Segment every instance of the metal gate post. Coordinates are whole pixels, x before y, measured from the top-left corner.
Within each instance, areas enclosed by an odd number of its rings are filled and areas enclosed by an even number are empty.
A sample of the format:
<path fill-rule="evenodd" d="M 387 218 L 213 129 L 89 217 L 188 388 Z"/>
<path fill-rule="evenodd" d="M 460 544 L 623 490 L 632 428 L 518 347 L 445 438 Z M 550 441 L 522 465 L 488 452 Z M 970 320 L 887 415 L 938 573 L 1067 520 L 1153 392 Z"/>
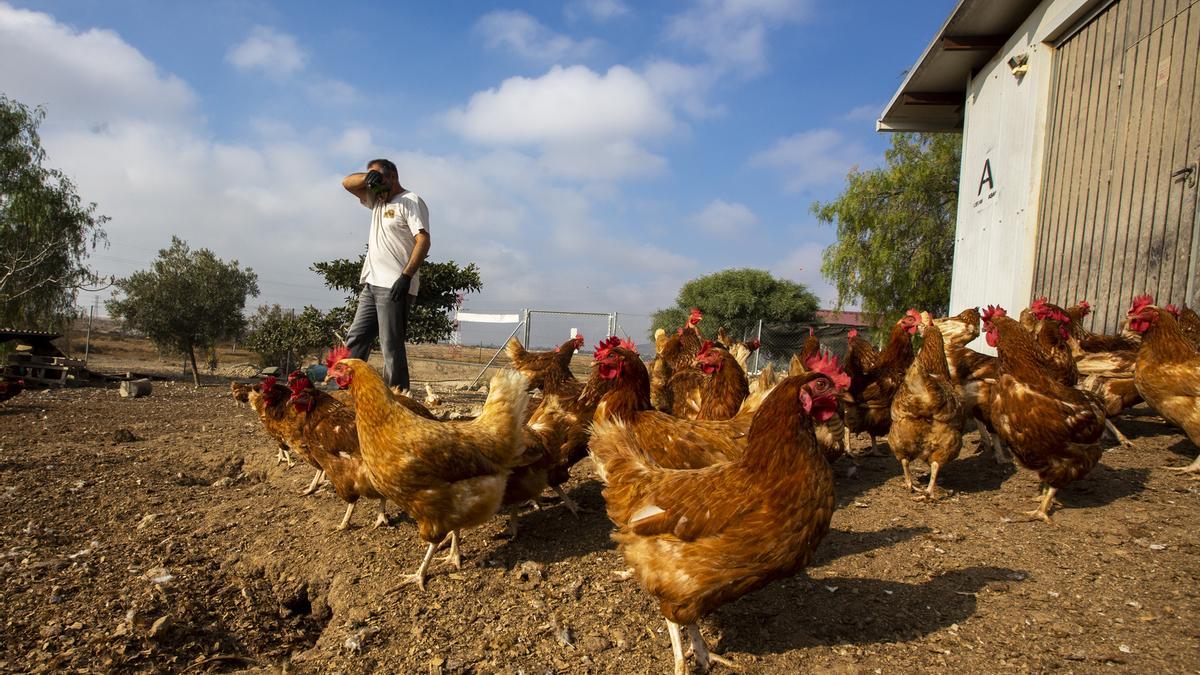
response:
<path fill-rule="evenodd" d="M 530 349 L 531 329 L 531 315 L 532 311 L 529 309 L 524 309 L 524 321 L 525 325 L 524 340 L 523 346 L 527 349 Z"/>
<path fill-rule="evenodd" d="M 763 320 L 760 318 L 757 331 L 757 339 L 759 343 L 759 348 L 755 352 L 754 371 L 759 372 L 759 364 L 762 345 L 761 341 Z"/>

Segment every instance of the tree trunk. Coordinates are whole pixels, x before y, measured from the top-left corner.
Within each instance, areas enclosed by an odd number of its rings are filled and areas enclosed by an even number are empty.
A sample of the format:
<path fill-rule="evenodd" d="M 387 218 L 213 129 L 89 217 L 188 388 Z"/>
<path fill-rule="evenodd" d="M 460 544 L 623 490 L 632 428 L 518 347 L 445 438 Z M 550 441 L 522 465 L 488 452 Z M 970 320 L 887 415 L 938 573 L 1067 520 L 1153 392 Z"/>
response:
<path fill-rule="evenodd" d="M 189 354 L 192 373 L 195 387 L 199 387 L 199 379 L 197 363 L 195 355 L 195 347 L 189 344 Z"/>

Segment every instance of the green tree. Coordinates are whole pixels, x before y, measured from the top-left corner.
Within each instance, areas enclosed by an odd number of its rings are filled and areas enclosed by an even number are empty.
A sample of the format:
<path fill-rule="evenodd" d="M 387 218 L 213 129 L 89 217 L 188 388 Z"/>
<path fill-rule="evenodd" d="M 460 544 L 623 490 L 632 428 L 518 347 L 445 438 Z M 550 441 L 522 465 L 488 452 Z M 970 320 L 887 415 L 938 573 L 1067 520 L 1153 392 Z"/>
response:
<path fill-rule="evenodd" d="M 96 213 L 96 204 L 83 204 L 76 193 L 74 185 L 61 171 L 43 166 L 45 155 L 37 129 L 45 116 L 43 108 L 32 109 L 0 94 L 0 325 L 45 329 L 61 329 L 75 316 L 74 306 L 76 291 L 84 289 L 97 290 L 105 284 L 84 264 L 89 251 L 106 241 L 102 225 L 109 219 Z"/>
<path fill-rule="evenodd" d="M 189 357 L 195 385 L 200 384 L 195 351 L 209 352 L 215 349 L 217 342 L 241 334 L 247 321 L 242 313 L 248 296 L 258 296 L 257 275 L 249 268 L 242 269 L 236 260 L 226 263 L 205 248 L 193 252 L 183 240 L 173 236 L 170 248 L 160 250 L 150 270 L 139 271 L 114 283 L 127 298 L 107 300 L 106 306 L 111 316 L 121 319 L 124 326 L 142 332 L 161 349 Z"/>
<path fill-rule="evenodd" d="M 332 322 L 336 319 L 312 306 L 306 306 L 300 314 L 284 309 L 278 304 L 259 306 L 255 314 L 250 317 L 244 344 L 258 355 L 260 367 L 275 366 L 284 368 L 296 365 L 306 357 L 319 357 L 335 340 L 334 332 L 339 325 Z"/>
<path fill-rule="evenodd" d="M 884 168 L 850 173 L 845 191 L 833 202 L 813 204 L 812 211 L 822 223 L 837 225 L 837 241 L 823 252 L 822 274 L 836 284 L 839 306 L 859 300 L 870 321 L 877 326 L 889 317 L 914 306 L 944 316 L 948 309 L 953 256 L 961 147 L 961 135 L 894 133 Z"/>
<path fill-rule="evenodd" d="M 460 268 L 454 261 L 438 262 L 426 260 L 420 268 L 420 287 L 407 327 L 408 341 L 414 343 L 431 343 L 448 338 L 455 329 L 450 314 L 463 294 L 481 291 L 482 283 L 478 268 L 472 263 Z M 335 326 L 346 326 L 353 318 L 361 286 L 359 280 L 364 258 L 361 254 L 357 261 L 342 259 L 314 263 L 311 269 L 324 277 L 327 288 L 348 292 L 346 305 L 330 311 Z"/>
<path fill-rule="evenodd" d="M 675 307 L 659 310 L 653 314 L 649 331 L 651 336 L 658 327 L 670 332 L 684 324 L 692 308 L 698 308 L 704 313 L 703 332 L 707 335 L 714 335 L 718 327 L 725 327 L 731 337 L 740 338 L 762 318 L 773 322 L 794 323 L 812 322 L 818 307 L 818 298 L 803 285 L 788 280 L 775 278 L 767 271 L 748 268 L 726 270 L 689 281 L 680 289 Z"/>

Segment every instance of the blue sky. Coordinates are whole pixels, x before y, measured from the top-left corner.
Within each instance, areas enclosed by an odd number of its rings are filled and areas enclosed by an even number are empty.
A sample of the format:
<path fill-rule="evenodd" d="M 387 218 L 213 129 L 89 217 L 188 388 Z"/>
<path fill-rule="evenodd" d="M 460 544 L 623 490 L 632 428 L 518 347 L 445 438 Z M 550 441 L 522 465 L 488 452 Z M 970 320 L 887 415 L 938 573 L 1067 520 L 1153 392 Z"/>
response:
<path fill-rule="evenodd" d="M 253 268 L 260 274 L 260 303 L 328 307 L 340 302 L 307 268 L 313 261 L 358 255 L 365 241 L 369 215 L 338 184 L 371 157 L 390 156 L 400 167 L 402 184 L 424 196 L 431 209 L 432 258 L 479 264 L 485 291 L 469 298 L 467 309 L 506 312 L 524 307 L 621 313 L 625 330 L 640 336 L 651 311 L 671 304 L 680 285 L 692 278 L 731 267 L 752 266 L 807 284 L 830 306 L 835 296 L 819 272 L 820 252 L 835 236 L 809 214 L 810 203 L 835 197 L 849 168 L 877 166 L 889 139 L 873 131 L 875 117 L 953 6 L 953 0 L 907 3 L 786 0 L 708 0 L 656 3 L 609 0 L 576 0 L 564 3 L 483 3 L 83 2 L 0 3 L 0 93 L 48 109 L 42 132 L 50 163 L 74 178 L 82 196 L 108 215 L 111 246 L 92 257 L 101 272 L 121 275 L 145 267 L 172 234 Z"/>

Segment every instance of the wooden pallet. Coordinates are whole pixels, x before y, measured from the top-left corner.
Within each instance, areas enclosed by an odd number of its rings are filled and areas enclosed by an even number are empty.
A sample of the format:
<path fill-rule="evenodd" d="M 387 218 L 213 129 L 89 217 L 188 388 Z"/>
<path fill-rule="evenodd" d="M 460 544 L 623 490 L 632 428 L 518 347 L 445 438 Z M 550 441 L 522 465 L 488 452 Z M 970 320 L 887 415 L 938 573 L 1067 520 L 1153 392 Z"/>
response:
<path fill-rule="evenodd" d="M 27 384 L 39 384 L 51 386 L 66 386 L 86 379 L 86 370 L 82 361 L 65 357 L 45 357 L 22 353 L 9 355 L 9 362 L 2 368 L 5 378 L 19 378 L 25 380 Z"/>

